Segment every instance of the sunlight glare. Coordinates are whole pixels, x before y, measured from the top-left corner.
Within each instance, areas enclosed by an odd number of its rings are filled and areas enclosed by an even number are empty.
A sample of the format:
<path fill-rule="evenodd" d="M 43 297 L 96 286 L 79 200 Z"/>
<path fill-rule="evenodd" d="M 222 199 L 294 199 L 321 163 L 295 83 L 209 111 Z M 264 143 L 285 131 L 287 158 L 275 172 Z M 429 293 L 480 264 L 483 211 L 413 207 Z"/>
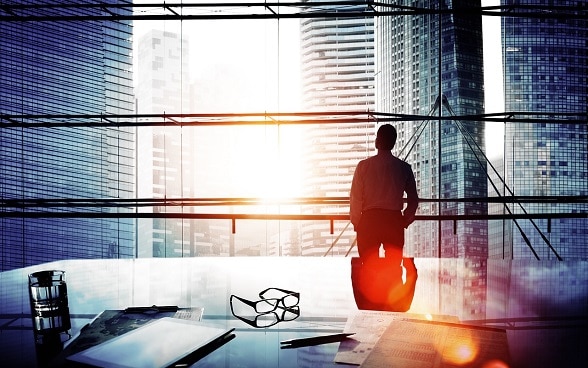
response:
<path fill-rule="evenodd" d="M 456 365 L 460 366 L 468 364 L 475 360 L 479 352 L 479 348 L 475 341 L 472 340 L 471 337 L 464 336 L 464 337 L 451 341 L 449 345 L 444 349 L 443 354 L 443 360 L 447 362 L 452 365 Z"/>
<path fill-rule="evenodd" d="M 239 196 L 273 200 L 281 198 L 290 198 L 299 196 L 300 192 L 299 164 L 300 154 L 297 148 L 297 135 L 291 130 L 286 134 L 278 134 L 277 128 L 249 126 L 240 129 L 232 147 L 233 169 L 232 182 L 234 186 L 231 190 Z"/>

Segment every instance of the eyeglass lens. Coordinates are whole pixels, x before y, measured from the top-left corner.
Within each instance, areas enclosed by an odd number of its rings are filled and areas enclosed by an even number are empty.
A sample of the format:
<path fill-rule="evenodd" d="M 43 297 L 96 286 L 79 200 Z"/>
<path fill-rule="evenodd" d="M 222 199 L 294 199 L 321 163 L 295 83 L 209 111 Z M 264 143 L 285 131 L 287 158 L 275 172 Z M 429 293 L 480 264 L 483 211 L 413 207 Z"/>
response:
<path fill-rule="evenodd" d="M 280 301 L 279 299 L 265 299 L 263 300 L 257 301 L 255 304 L 255 311 L 258 313 L 266 313 L 271 312 L 277 309 L 278 306 Z"/>
<path fill-rule="evenodd" d="M 299 295 L 298 293 L 282 289 L 274 288 L 270 288 L 263 291 L 259 294 L 261 298 L 266 299 L 278 299 L 280 305 L 285 308 L 291 308 L 299 304 Z"/>

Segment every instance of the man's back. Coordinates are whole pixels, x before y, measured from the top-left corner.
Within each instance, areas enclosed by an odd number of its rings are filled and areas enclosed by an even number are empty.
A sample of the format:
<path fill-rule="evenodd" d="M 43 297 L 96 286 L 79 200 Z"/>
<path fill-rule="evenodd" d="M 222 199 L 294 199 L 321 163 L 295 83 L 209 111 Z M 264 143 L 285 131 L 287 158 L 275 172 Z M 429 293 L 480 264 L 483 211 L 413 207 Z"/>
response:
<path fill-rule="evenodd" d="M 413 222 L 418 205 L 418 197 L 414 175 L 410 165 L 396 157 L 389 150 L 379 150 L 377 155 L 370 157 L 359 162 L 354 173 L 350 195 L 350 218 L 354 227 L 358 225 L 363 212 L 370 209 L 382 209 L 396 211 L 403 211 L 406 226 Z M 407 204 L 404 209 L 404 193 L 406 192 Z"/>
<path fill-rule="evenodd" d="M 397 134 L 396 130 L 393 126 L 386 124 L 379 127 L 376 137 L 375 144 L 378 151 L 377 155 L 360 161 L 356 168 L 353 178 L 350 194 L 350 219 L 357 234 L 357 243 L 359 256 L 365 260 L 379 257 L 380 245 L 384 246 L 385 256 L 388 260 L 399 265 L 401 263 L 404 244 L 404 229 L 413 222 L 418 204 L 418 197 L 414 175 L 409 164 L 393 156 L 391 152 L 396 142 Z M 404 209 L 404 192 L 407 198 L 407 205 Z"/>
<path fill-rule="evenodd" d="M 377 155 L 364 160 L 359 163 L 356 170 L 358 170 L 358 179 L 362 181 L 363 189 L 363 203 L 362 210 L 366 210 L 376 208 L 394 210 L 402 210 L 404 206 L 403 199 L 405 190 L 410 187 L 410 181 L 414 180 L 410 165 L 394 156 L 389 152 L 382 152 Z"/>

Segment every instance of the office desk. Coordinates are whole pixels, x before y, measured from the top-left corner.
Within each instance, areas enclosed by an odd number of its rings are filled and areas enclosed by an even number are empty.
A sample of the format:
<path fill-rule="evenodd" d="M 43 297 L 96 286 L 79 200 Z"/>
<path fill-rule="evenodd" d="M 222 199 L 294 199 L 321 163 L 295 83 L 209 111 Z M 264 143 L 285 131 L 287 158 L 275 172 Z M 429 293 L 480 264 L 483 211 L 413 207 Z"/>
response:
<path fill-rule="evenodd" d="M 292 338 L 342 332 L 350 315 L 358 312 L 351 284 L 351 259 L 334 257 L 309 258 L 301 257 L 238 257 L 234 258 L 206 258 L 62 261 L 0 273 L 0 358 L 3 366 L 28 367 L 44 366 L 44 362 L 37 362 L 30 313 L 27 274 L 40 270 L 65 270 L 72 326 L 70 333 L 75 336 L 83 326 L 104 310 L 123 309 L 129 306 L 173 305 L 204 308 L 203 321 L 223 327 L 234 327 L 236 338 L 195 363 L 194 367 L 345 367 L 333 362 L 340 343 L 280 350 L 280 341 Z M 588 357 L 588 261 L 517 261 L 466 259 L 424 259 L 415 259 L 418 276 L 414 297 L 408 313 L 426 316 L 455 316 L 465 325 L 496 327 L 506 330 L 512 367 L 584 367 Z M 295 320 L 282 322 L 267 328 L 253 328 L 232 315 L 229 301 L 231 293 L 255 301 L 258 292 L 269 287 L 277 287 L 300 292 L 300 316 Z"/>

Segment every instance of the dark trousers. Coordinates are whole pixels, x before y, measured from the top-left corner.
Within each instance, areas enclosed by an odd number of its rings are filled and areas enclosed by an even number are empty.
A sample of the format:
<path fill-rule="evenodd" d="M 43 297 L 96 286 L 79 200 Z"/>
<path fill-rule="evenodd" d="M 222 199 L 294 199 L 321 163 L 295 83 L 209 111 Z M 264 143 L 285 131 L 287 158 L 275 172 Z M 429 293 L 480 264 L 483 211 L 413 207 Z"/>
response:
<path fill-rule="evenodd" d="M 360 258 L 365 260 L 379 257 L 379 249 L 382 244 L 385 252 L 385 258 L 396 261 L 400 264 L 403 255 L 404 237 L 404 220 L 401 211 L 395 211 L 379 209 L 368 210 L 363 212 L 357 231 L 357 245 Z"/>

